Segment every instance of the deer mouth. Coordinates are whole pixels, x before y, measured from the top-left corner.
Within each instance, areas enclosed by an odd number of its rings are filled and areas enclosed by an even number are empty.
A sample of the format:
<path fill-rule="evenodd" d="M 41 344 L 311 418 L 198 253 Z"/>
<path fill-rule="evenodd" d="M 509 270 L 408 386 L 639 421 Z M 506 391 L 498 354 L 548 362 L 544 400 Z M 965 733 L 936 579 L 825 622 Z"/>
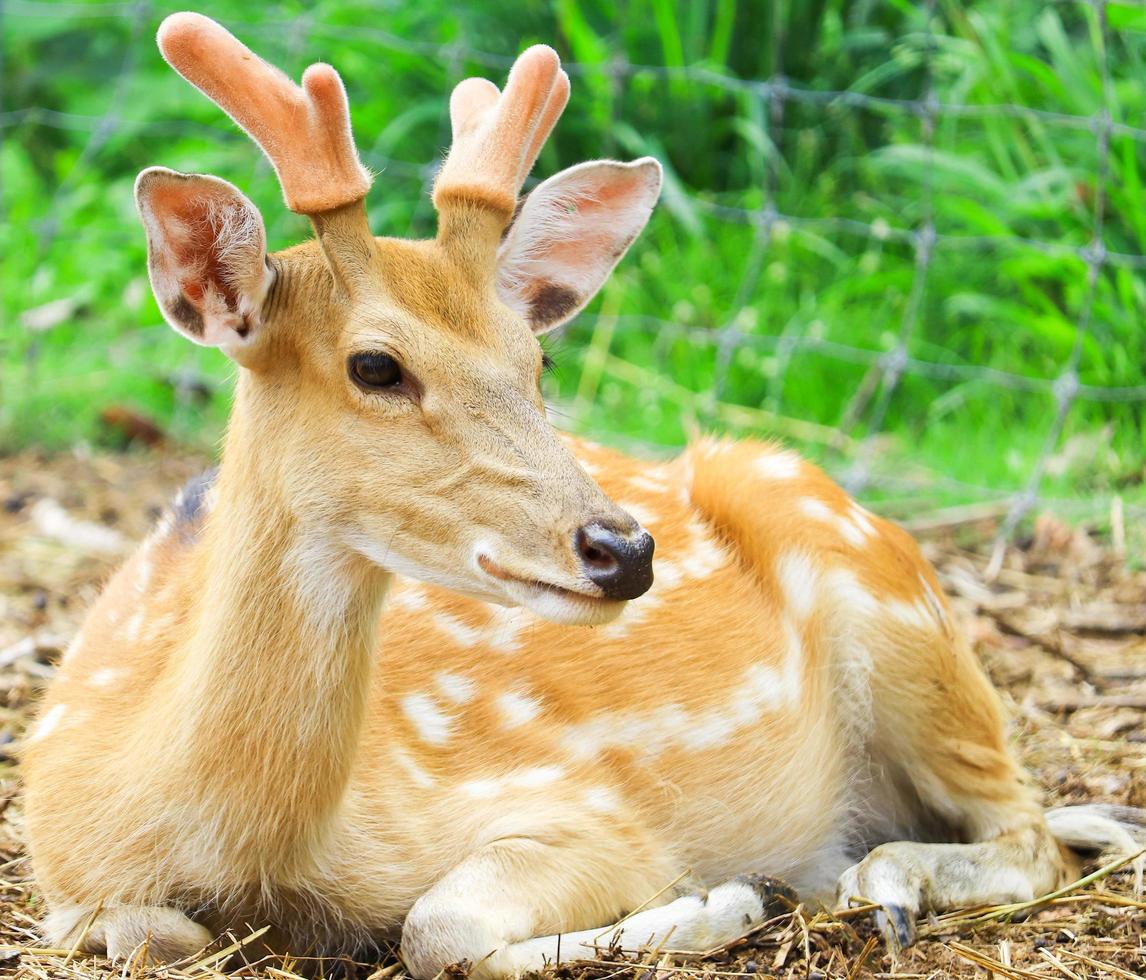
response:
<path fill-rule="evenodd" d="M 542 580 L 514 575 L 484 554 L 477 554 L 477 563 L 481 570 L 500 583 L 505 593 L 514 603 L 530 609 L 545 619 L 569 625 L 597 625 L 609 622 L 619 615 L 626 604 L 625 600 L 610 599 L 598 593 L 559 585 Z"/>

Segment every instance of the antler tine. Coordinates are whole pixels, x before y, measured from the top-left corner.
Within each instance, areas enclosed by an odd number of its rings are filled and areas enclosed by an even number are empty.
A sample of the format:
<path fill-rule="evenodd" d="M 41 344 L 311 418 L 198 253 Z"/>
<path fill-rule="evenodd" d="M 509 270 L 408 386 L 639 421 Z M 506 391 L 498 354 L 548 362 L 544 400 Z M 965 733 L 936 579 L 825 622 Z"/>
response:
<path fill-rule="evenodd" d="M 358 158 L 351 131 L 347 99 L 339 74 L 327 64 L 313 64 L 304 72 L 301 89 L 279 70 L 258 57 L 215 21 L 196 13 L 182 12 L 166 17 L 158 32 L 158 44 L 165 58 L 172 67 L 218 105 L 253 138 L 274 165 L 288 208 L 298 213 L 315 216 L 364 198 L 372 180 Z"/>
<path fill-rule="evenodd" d="M 440 213 L 458 201 L 476 204 L 498 214 L 507 225 L 514 213 L 518 194 L 541 149 L 565 107 L 569 97 L 569 81 L 554 50 L 542 44 L 527 49 L 513 64 L 504 92 L 485 79 L 471 78 L 458 83 L 449 102 L 454 141 L 434 187 L 434 203 Z"/>

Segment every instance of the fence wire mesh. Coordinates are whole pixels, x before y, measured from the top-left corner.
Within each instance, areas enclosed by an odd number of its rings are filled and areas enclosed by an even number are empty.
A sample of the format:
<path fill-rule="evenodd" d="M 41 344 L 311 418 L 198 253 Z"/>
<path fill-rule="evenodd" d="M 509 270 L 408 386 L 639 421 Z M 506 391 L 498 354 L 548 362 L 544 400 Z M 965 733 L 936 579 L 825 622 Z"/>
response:
<path fill-rule="evenodd" d="M 950 63 L 958 54 L 958 18 L 976 22 L 978 4 L 926 0 L 885 44 L 906 64 L 893 95 L 874 85 L 827 89 L 786 75 L 784 31 L 770 32 L 772 71 L 764 78 L 739 77 L 723 65 L 634 62 L 624 44 L 600 43 L 593 61 L 566 61 L 586 127 L 600 127 L 609 153 L 651 150 L 669 166 L 660 231 L 635 259 L 638 270 L 653 263 L 664 243 L 692 242 L 680 256 L 714 254 L 721 276 L 701 316 L 691 306 L 711 267 L 684 264 L 657 288 L 659 304 L 629 302 L 647 283 L 637 274 L 580 317 L 562 342 L 559 358 L 568 366 L 552 392 L 557 422 L 653 453 L 697 429 L 779 436 L 806 449 L 858 496 L 882 498 L 895 512 L 997 518 L 996 568 L 1024 519 L 1042 505 L 1100 520 L 1144 513 L 1141 461 L 1127 445 L 1143 441 L 1144 346 L 1130 338 L 1125 372 L 1098 369 L 1114 335 L 1112 315 L 1134 327 L 1146 290 L 1142 239 L 1122 228 L 1110 235 L 1111 201 L 1140 181 L 1146 138 L 1110 65 L 1112 45 L 1134 65 L 1146 52 L 1137 5 L 1096 0 L 1060 0 L 1041 6 L 1080 26 L 1096 75 L 1089 113 L 1018 101 L 960 100 Z M 103 276 L 96 256 L 129 248 L 142 255 L 141 237 L 122 198 L 112 206 L 122 222 L 88 223 L 73 197 L 121 194 L 130 173 L 119 173 L 125 140 L 156 162 L 195 170 L 224 159 L 227 179 L 260 187 L 272 242 L 297 238 L 302 226 L 274 204 L 273 177 L 262 160 L 236 172 L 235 161 L 257 153 L 173 82 L 166 100 L 140 109 L 140 68 L 159 59 L 150 38 L 166 7 L 156 3 L 55 3 L 6 0 L 0 7 L 6 35 L 17 22 L 112 39 L 117 52 L 100 54 L 101 75 L 78 107 L 26 99 L 38 85 L 5 86 L 0 127 L 6 145 L 24 152 L 48 130 L 61 133 L 50 205 L 31 217 L 5 192 L 6 245 L 33 253 L 33 269 L 56 262 L 63 250 L 88 252 L 93 277 Z M 447 43 L 330 15 L 327 6 L 289 10 L 273 5 L 225 25 L 296 76 L 310 60 L 328 60 L 340 67 L 350 90 L 363 159 L 380 177 L 370 212 L 380 233 L 424 233 L 433 226 L 428 192 L 438 161 L 398 153 L 394 127 L 424 127 L 442 148 L 448 140 L 445 92 L 475 68 L 498 75 L 512 63 L 517 37 L 497 52 L 466 42 L 464 30 Z M 990 141 L 1015 136 L 1060 165 L 1042 211 L 1058 205 L 1086 214 L 1065 229 L 1049 213 L 1025 222 L 953 221 L 949 180 L 964 179 L 948 148 L 970 130 Z M 1020 356 L 1000 364 L 991 343 L 946 344 L 951 308 L 974 304 L 948 270 L 971 262 L 1006 267 L 1018 258 L 1046 264 L 1045 285 L 1036 274 L 1006 307 L 1011 320 L 1038 319 L 1055 306 L 1057 361 L 1040 347 L 1030 369 Z M 699 98 L 698 93 L 750 129 L 731 151 L 737 167 L 756 176 L 729 193 L 690 184 L 667 145 L 671 128 L 635 134 L 617 107 L 638 99 Z M 881 172 L 884 183 L 852 191 L 878 202 L 831 212 L 801 210 L 797 158 L 806 132 L 829 132 L 843 120 L 883 133 L 870 148 L 873 159 L 909 148 L 914 169 L 907 207 L 893 167 Z M 822 304 L 837 275 L 873 279 L 884 254 L 903 258 L 892 315 L 875 333 L 848 331 L 846 311 Z M 371 132 L 358 119 L 394 60 L 424 75 L 435 106 Z M 59 386 L 36 330 L 5 327 L 6 385 Z M 819 278 L 778 315 L 769 304 L 794 261 L 817 252 L 830 255 Z M 124 363 L 123 350 L 146 348 L 161 328 L 154 322 L 109 344 L 89 328 L 80 341 L 96 360 Z M 936 417 L 976 452 L 918 453 Z M 815 364 L 814 383 L 835 390 L 823 411 L 787 392 Z M 34 281 L 21 294 L 20 304 L 39 309 L 60 297 Z M 986 458 L 1008 455 L 1008 435 L 1031 449 L 1002 469 Z M 1111 478 L 1067 472 L 1077 456 L 1084 470 L 1113 457 Z M 177 391 L 174 413 L 191 416 L 196 403 Z M 997 424 L 982 440 L 972 437 L 992 416 Z M 162 159 L 165 146 L 178 141 L 178 160 Z M 975 325 L 990 335 L 990 306 Z M 894 202 L 878 207 L 881 187 Z M 733 257 L 718 244 L 733 237 Z M 717 151 L 697 142 L 694 154 Z"/>

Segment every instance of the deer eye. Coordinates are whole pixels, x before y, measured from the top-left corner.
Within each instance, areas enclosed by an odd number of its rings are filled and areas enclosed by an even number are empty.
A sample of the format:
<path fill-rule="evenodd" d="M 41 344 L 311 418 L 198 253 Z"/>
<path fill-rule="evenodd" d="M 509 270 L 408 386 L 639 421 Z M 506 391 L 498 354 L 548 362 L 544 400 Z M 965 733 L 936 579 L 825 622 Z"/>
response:
<path fill-rule="evenodd" d="M 391 387 L 400 383 L 402 376 L 401 368 L 395 359 L 384 353 L 372 352 L 355 354 L 349 358 L 348 367 L 350 376 L 355 383 L 364 388 L 377 389 Z"/>

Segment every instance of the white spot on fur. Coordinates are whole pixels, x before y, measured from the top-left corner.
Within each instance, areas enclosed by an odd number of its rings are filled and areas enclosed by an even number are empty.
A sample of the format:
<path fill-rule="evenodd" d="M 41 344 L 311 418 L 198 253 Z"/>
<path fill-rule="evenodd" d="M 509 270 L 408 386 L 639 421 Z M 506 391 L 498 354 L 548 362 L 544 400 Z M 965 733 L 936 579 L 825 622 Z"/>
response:
<path fill-rule="evenodd" d="M 852 501 L 849 510 L 849 514 L 851 519 L 864 535 L 868 539 L 876 533 L 876 528 L 873 519 L 873 515 L 863 507 L 854 501 Z"/>
<path fill-rule="evenodd" d="M 395 748 L 392 753 L 394 760 L 414 784 L 422 788 L 427 788 L 435 784 L 435 778 L 421 766 L 406 752 L 399 748 Z"/>
<path fill-rule="evenodd" d="M 726 743 L 736 729 L 736 719 L 719 709 L 693 718 L 691 724 L 681 732 L 681 745 L 690 750 L 700 750 L 718 747 Z"/>
<path fill-rule="evenodd" d="M 467 648 L 477 645 L 482 640 L 482 629 L 471 627 L 455 617 L 445 613 L 439 612 L 432 615 L 431 622 L 460 646 Z"/>
<path fill-rule="evenodd" d="M 815 498 L 803 498 L 798 501 L 798 506 L 805 515 L 813 519 L 828 522 L 833 522 L 837 516 L 833 510 L 824 502 Z"/>
<path fill-rule="evenodd" d="M 856 573 L 849 568 L 835 567 L 827 570 L 823 576 L 825 589 L 836 602 L 838 608 L 846 610 L 851 613 L 873 616 L 880 610 L 880 601 L 861 584 Z"/>
<path fill-rule="evenodd" d="M 455 704 L 463 704 L 471 700 L 475 695 L 477 687 L 475 680 L 460 675 L 446 672 L 440 672 L 435 675 L 435 683 L 443 698 Z"/>
<path fill-rule="evenodd" d="M 474 798 L 487 799 L 495 797 L 500 794 L 505 784 L 497 779 L 482 779 L 468 781 L 462 784 L 462 791 L 467 795 Z"/>
<path fill-rule="evenodd" d="M 740 684 L 731 693 L 727 703 L 691 713 L 679 704 L 664 705 L 646 713 L 604 712 L 583 723 L 567 727 L 562 736 L 562 745 L 577 759 L 590 759 L 610 748 L 626 748 L 650 758 L 674 748 L 696 751 L 716 748 L 729 742 L 738 730 L 758 724 L 766 712 L 796 709 L 799 705 L 804 654 L 798 626 L 786 617 L 783 622 L 785 643 L 780 667 L 756 663 L 748 667 Z"/>
<path fill-rule="evenodd" d="M 151 541 L 146 541 L 137 557 L 138 563 L 134 580 L 134 587 L 136 595 L 141 597 L 146 593 L 151 580 L 154 564 L 150 556 L 151 548 Z"/>
<path fill-rule="evenodd" d="M 700 521 L 692 520 L 688 527 L 691 540 L 687 551 L 679 557 L 679 561 L 685 572 L 691 578 L 705 578 L 724 566 L 728 563 L 728 555 L 724 548 L 712 538 L 710 529 Z"/>
<path fill-rule="evenodd" d="M 542 704 L 539 699 L 517 692 L 508 692 L 496 698 L 496 703 L 503 717 L 505 727 L 511 729 L 519 727 L 531 721 L 539 715 L 542 709 Z"/>
<path fill-rule="evenodd" d="M 413 725 L 418 736 L 424 741 L 432 745 L 439 746 L 445 744 L 451 735 L 452 725 L 452 718 L 441 710 L 427 694 L 411 694 L 402 699 L 401 705 L 403 712 Z"/>
<path fill-rule="evenodd" d="M 801 511 L 809 518 L 829 525 L 835 530 L 852 546 L 858 548 L 863 546 L 868 538 L 868 533 L 861 524 L 856 521 L 853 514 L 841 514 L 832 509 L 827 503 L 815 498 L 802 498 L 798 505 Z M 869 520 L 866 526 L 871 527 Z"/>
<path fill-rule="evenodd" d="M 788 450 L 770 450 L 760 455 L 755 461 L 754 465 L 758 475 L 767 479 L 775 480 L 792 479 L 799 475 L 802 462 L 798 455 Z"/>
<path fill-rule="evenodd" d="M 391 601 L 394 607 L 409 611 L 417 611 L 424 610 L 430 605 L 424 590 L 419 586 L 406 580 L 402 580 L 402 584 L 393 597 Z"/>
<path fill-rule="evenodd" d="M 462 784 L 462 791 L 473 798 L 495 798 L 507 789 L 528 789 L 539 788 L 553 784 L 566 776 L 566 770 L 558 766 L 542 766 L 516 771 L 504 776 L 468 781 Z"/>
<path fill-rule="evenodd" d="M 40 718 L 28 740 L 30 742 L 38 741 L 47 737 L 58 727 L 67 710 L 66 706 L 61 703 L 53 706 Z"/>
<path fill-rule="evenodd" d="M 120 680 L 127 673 L 122 669 L 109 667 L 105 667 L 93 672 L 87 681 L 91 686 L 98 687 L 108 687 Z"/>
<path fill-rule="evenodd" d="M 531 614 L 523 608 L 510 608 L 499 606 L 490 607 L 490 619 L 486 631 L 486 640 L 489 647 L 496 652 L 511 653 L 521 649 L 521 644 L 517 637 L 520 632 L 532 619 Z"/>
<path fill-rule="evenodd" d="M 684 579 L 685 573 L 680 564 L 668 559 L 663 560 L 654 560 L 654 585 L 651 591 L 659 589 L 667 591 L 677 587 Z"/>
<path fill-rule="evenodd" d="M 669 485 L 664 481 L 642 474 L 630 478 L 628 482 L 631 487 L 653 494 L 661 494 L 669 491 Z"/>
<path fill-rule="evenodd" d="M 776 574 L 787 606 L 800 621 L 806 619 L 815 607 L 819 585 L 819 575 L 810 557 L 803 552 L 789 552 L 779 558 L 776 565 Z"/>
<path fill-rule="evenodd" d="M 887 600 L 884 604 L 884 610 L 888 616 L 905 626 L 922 630 L 933 628 L 935 624 L 933 615 L 927 603 L 922 597 L 913 601 L 899 600 Z"/>
<path fill-rule="evenodd" d="M 607 787 L 600 786 L 591 788 L 583 793 L 582 798 L 587 809 L 597 812 L 608 813 L 617 812 L 620 808 L 620 802 L 615 792 Z"/>
<path fill-rule="evenodd" d="M 63 654 L 61 658 L 61 663 L 67 663 L 73 659 L 83 646 L 85 637 L 82 627 L 75 635 Z"/>
<path fill-rule="evenodd" d="M 562 779 L 566 774 L 565 769 L 559 766 L 543 766 L 527 769 L 508 778 L 511 786 L 526 788 L 532 788 L 550 785 Z"/>
<path fill-rule="evenodd" d="M 125 637 L 128 642 L 134 642 L 138 640 L 145 617 L 145 611 L 140 608 L 128 621 L 125 628 Z"/>

